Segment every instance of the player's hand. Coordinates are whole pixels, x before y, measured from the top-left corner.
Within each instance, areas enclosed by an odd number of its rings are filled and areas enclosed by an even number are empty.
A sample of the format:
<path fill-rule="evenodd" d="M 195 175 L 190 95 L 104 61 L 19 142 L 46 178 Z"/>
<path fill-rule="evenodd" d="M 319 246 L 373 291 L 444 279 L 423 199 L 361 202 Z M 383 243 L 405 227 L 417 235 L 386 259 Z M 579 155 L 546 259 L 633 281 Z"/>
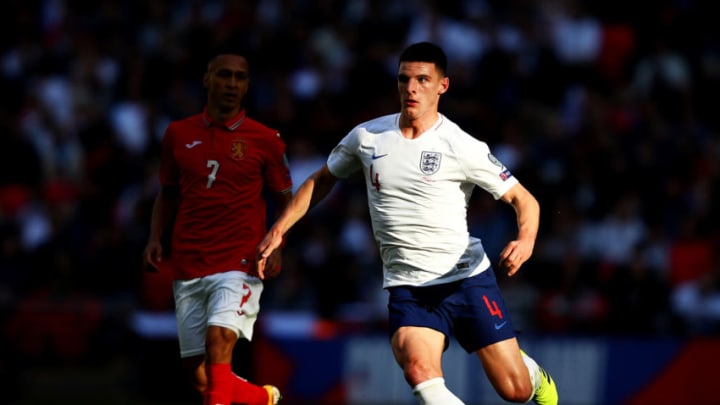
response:
<path fill-rule="evenodd" d="M 269 232 L 260 243 L 257 250 L 257 269 L 258 277 L 263 280 L 267 277 L 274 277 L 278 275 L 280 271 L 282 255 L 279 249 L 282 245 L 283 241 L 282 235 Z"/>
<path fill-rule="evenodd" d="M 157 272 L 161 269 L 159 267 L 162 260 L 162 244 L 158 241 L 150 241 L 145 248 L 143 258 L 145 271 L 152 272 Z"/>
<path fill-rule="evenodd" d="M 260 279 L 274 278 L 278 276 L 281 270 L 282 264 L 282 252 L 280 248 L 276 249 L 269 255 L 265 261 L 264 268 L 262 273 L 258 272 Z"/>
<path fill-rule="evenodd" d="M 508 276 L 513 276 L 530 257 L 532 253 L 534 245 L 534 241 L 518 240 L 510 241 L 500 255 L 499 266 L 507 271 Z"/>

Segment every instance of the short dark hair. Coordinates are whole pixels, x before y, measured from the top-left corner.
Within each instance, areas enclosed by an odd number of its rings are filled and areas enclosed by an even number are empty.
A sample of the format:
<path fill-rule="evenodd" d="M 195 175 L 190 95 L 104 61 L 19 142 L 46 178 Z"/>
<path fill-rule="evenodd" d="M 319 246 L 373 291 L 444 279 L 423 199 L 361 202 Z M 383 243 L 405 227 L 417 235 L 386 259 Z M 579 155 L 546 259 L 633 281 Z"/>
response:
<path fill-rule="evenodd" d="M 209 71 L 211 67 L 215 63 L 219 56 L 224 55 L 233 55 L 245 58 L 246 62 L 248 62 L 248 68 L 249 66 L 249 58 L 247 49 L 234 43 L 230 42 L 224 42 L 208 50 L 208 58 L 206 66 Z"/>
<path fill-rule="evenodd" d="M 409 45 L 401 54 L 399 59 L 399 63 L 406 62 L 427 62 L 434 63 L 441 74 L 446 75 L 447 69 L 447 56 L 441 47 L 431 42 L 424 41 Z"/>

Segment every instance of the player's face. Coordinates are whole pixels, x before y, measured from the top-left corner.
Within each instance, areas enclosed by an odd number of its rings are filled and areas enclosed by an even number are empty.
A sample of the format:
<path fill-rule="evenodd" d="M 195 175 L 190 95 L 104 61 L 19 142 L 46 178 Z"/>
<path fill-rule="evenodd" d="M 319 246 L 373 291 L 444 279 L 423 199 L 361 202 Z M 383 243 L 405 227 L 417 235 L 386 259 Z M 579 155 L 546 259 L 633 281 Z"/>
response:
<path fill-rule="evenodd" d="M 404 117 L 414 121 L 430 114 L 434 120 L 436 112 L 437 114 L 440 95 L 447 91 L 449 83 L 449 79 L 438 71 L 434 63 L 426 62 L 401 62 L 398 69 L 398 88 L 401 105 L 401 112 Z"/>
<path fill-rule="evenodd" d="M 219 55 L 211 65 L 205 76 L 204 83 L 208 91 L 208 98 L 209 108 L 216 108 L 225 113 L 232 112 L 238 112 L 241 108 L 244 97 L 247 92 L 249 83 L 249 69 L 247 60 L 243 57 L 236 55 Z"/>

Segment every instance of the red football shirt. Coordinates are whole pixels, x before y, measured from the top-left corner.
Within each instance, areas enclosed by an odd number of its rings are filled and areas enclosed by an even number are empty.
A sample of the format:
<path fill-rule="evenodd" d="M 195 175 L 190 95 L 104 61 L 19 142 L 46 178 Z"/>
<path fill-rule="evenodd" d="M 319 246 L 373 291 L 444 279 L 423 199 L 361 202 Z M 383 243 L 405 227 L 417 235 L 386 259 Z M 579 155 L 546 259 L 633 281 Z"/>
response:
<path fill-rule="evenodd" d="M 178 185 L 180 190 L 180 205 L 174 225 L 170 258 L 175 279 L 190 279 L 232 270 L 239 270 L 255 275 L 255 259 L 257 246 L 266 233 L 266 204 L 264 191 L 279 192 L 291 190 L 292 183 L 285 153 L 286 146 L 278 132 L 250 118 L 243 111 L 224 124 L 212 123 L 205 112 L 170 123 L 163 137 L 160 180 L 163 185 Z"/>

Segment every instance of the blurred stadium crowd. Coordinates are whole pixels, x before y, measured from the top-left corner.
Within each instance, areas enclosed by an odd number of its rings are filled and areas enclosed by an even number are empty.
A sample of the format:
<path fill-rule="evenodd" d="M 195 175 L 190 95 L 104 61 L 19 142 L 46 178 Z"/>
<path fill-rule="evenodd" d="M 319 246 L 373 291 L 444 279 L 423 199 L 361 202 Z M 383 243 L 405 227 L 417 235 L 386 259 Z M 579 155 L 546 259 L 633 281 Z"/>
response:
<path fill-rule="evenodd" d="M 296 186 L 324 160 L 333 145 L 357 122 L 398 109 L 395 79 L 397 53 L 410 42 L 429 39 L 443 46 L 449 57 L 450 88 L 440 109 L 472 134 L 488 142 L 499 159 L 538 197 L 542 208 L 541 231 L 533 258 L 516 278 L 499 277 L 519 328 L 528 333 L 689 336 L 720 333 L 720 118 L 720 29 L 709 1 L 471 0 L 261 0 L 156 1 L 6 0 L 0 7 L 4 34 L 0 39 L 0 325 L 0 369 L 18 355 L 31 360 L 92 358 L 93 353 L 122 350 L 129 336 L 127 316 L 136 310 L 172 310 L 167 275 L 144 273 L 141 263 L 157 181 L 159 142 L 168 121 L 201 111 L 205 97 L 201 78 L 213 47 L 230 41 L 247 50 L 253 72 L 247 110 L 257 119 L 279 129 L 288 145 L 288 157 Z M 359 321 L 381 328 L 385 312 L 378 258 L 369 226 L 362 180 L 358 178 L 344 182 L 288 236 L 282 276 L 266 284 L 264 309 L 309 311 L 328 321 Z M 469 224 L 494 258 L 515 232 L 514 213 L 478 191 L 471 202 Z"/>

